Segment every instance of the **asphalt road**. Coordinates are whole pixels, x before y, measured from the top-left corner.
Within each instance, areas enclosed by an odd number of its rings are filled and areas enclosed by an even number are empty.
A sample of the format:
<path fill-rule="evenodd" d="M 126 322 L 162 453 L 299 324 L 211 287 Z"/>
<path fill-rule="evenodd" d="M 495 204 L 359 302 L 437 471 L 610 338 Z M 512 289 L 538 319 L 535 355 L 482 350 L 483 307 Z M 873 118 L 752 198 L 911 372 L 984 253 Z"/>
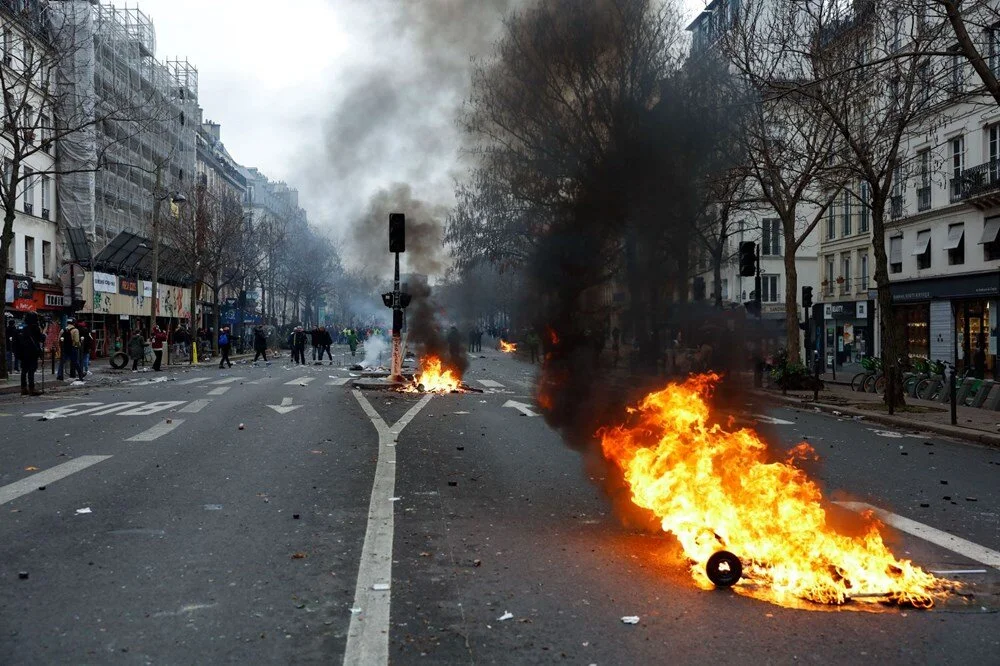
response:
<path fill-rule="evenodd" d="M 928 611 L 826 612 L 781 608 L 729 592 L 707 592 L 694 587 L 670 537 L 622 526 L 600 489 L 599 468 L 586 463 L 531 412 L 532 366 L 489 350 L 473 359 L 466 379 L 484 392 L 435 397 L 420 407 L 421 396 L 368 392 L 360 400 L 345 383 L 350 373 L 338 367 L 203 369 L 26 401 L 13 396 L 0 402 L 0 664 L 99 663 L 338 663 L 383 640 L 391 663 L 828 663 L 1000 663 L 1000 570 L 902 531 L 893 535 L 894 550 L 930 569 L 987 571 L 963 576 L 974 594 Z M 824 458 L 812 471 L 833 498 L 867 503 L 994 551 L 1000 550 L 1000 452 L 809 412 L 747 404 L 747 411 L 779 422 L 758 425 L 778 446 L 790 447 L 806 437 Z M 386 423 L 381 438 L 365 404 Z M 368 514 L 377 496 L 389 515 Z M 388 611 L 386 627 L 379 626 L 377 609 Z M 621 623 L 628 614 L 641 617 L 637 626 Z"/>

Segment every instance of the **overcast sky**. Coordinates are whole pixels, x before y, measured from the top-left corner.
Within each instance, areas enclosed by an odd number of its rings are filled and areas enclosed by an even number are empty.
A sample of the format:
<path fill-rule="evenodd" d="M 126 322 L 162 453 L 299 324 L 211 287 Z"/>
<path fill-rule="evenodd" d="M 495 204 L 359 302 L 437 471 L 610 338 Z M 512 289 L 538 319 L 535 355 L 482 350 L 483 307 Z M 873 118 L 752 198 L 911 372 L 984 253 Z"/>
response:
<path fill-rule="evenodd" d="M 453 129 L 454 115 L 465 91 L 460 89 L 467 79 L 469 51 L 484 50 L 502 13 L 517 0 L 196 0 L 142 0 L 137 6 L 155 22 L 158 58 L 187 57 L 199 69 L 199 100 L 206 118 L 221 123 L 223 140 L 233 157 L 245 166 L 256 166 L 274 180 L 285 180 L 299 189 L 312 222 L 344 228 L 377 190 L 398 181 L 412 184 L 414 198 L 440 203 L 450 190 L 458 144 Z M 686 0 L 692 14 L 705 3 L 700 0 Z M 114 5 L 135 7 L 136 1 L 114 0 Z M 428 57 L 430 50 L 445 54 Z"/>

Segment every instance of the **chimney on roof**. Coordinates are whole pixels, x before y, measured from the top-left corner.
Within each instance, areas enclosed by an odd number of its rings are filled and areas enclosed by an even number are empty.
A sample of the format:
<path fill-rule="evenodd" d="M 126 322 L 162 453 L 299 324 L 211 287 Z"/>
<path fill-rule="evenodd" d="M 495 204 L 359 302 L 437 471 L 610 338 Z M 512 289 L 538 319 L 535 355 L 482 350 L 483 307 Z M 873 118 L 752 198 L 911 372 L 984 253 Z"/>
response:
<path fill-rule="evenodd" d="M 221 124 L 208 120 L 202 123 L 202 129 L 216 141 L 216 142 L 221 141 Z"/>

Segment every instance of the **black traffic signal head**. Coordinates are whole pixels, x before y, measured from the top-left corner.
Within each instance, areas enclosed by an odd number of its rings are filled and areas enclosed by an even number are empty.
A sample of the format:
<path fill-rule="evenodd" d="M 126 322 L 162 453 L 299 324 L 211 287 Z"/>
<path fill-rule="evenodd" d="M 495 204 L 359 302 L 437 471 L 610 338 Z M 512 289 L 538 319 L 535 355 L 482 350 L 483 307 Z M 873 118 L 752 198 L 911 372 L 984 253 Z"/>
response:
<path fill-rule="evenodd" d="M 386 292 L 381 295 L 383 302 L 386 307 L 393 307 L 393 292 Z"/>
<path fill-rule="evenodd" d="M 756 272 L 756 243 L 752 241 L 744 241 L 739 244 L 739 272 L 740 276 L 747 277 L 754 276 Z"/>
<path fill-rule="evenodd" d="M 405 215 L 401 213 L 391 213 L 389 217 L 389 251 L 392 253 L 400 253 L 405 252 Z"/>
<path fill-rule="evenodd" d="M 411 295 L 402 291 L 400 294 L 400 304 L 402 308 L 407 308 L 411 301 Z"/>
<path fill-rule="evenodd" d="M 802 286 L 802 307 L 808 309 L 812 307 L 813 303 L 813 286 Z"/>

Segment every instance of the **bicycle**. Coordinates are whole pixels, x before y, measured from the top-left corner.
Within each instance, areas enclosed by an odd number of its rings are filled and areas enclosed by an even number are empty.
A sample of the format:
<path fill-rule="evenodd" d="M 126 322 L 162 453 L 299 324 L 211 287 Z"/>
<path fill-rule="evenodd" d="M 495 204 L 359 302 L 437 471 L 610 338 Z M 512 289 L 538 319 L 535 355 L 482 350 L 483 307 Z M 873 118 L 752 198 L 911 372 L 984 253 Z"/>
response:
<path fill-rule="evenodd" d="M 881 374 L 882 365 L 880 357 L 870 357 L 862 359 L 861 363 L 865 371 L 858 373 L 852 378 L 851 385 L 852 390 L 858 392 L 872 392 L 876 377 Z"/>

